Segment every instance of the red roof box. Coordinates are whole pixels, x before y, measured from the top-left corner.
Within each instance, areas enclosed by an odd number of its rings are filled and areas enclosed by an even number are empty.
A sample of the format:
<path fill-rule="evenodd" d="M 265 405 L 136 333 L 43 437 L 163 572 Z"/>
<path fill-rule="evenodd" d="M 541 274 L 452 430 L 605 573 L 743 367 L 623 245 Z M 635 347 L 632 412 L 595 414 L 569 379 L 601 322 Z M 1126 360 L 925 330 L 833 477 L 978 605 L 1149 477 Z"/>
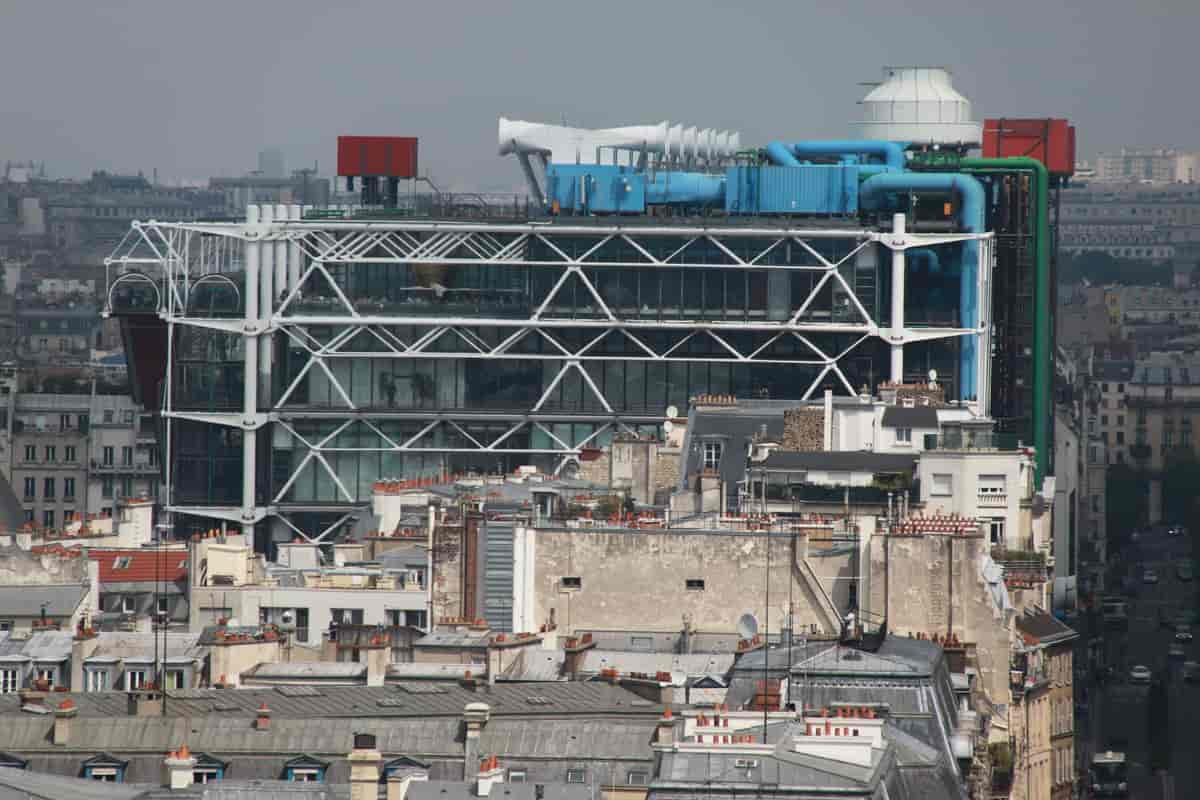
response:
<path fill-rule="evenodd" d="M 417 176 L 418 139 L 413 137 L 369 136 L 339 136 L 337 143 L 337 175 L 343 177 L 377 177 L 412 178 Z"/>
<path fill-rule="evenodd" d="M 1066 119 L 1001 119 L 985 119 L 983 137 L 983 156 L 987 158 L 1028 157 L 1041 161 L 1052 175 L 1068 177 L 1074 174 L 1075 152 L 1075 130 Z"/>

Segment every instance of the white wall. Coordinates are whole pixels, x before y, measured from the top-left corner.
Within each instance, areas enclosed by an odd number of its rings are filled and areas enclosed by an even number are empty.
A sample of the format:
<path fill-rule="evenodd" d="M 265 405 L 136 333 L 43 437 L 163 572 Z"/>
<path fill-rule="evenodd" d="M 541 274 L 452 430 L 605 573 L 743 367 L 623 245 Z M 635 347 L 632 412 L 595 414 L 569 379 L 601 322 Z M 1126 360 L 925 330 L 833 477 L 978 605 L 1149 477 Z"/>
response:
<path fill-rule="evenodd" d="M 1018 546 L 1020 538 L 1027 536 L 1029 532 L 1021 530 L 1021 500 L 1028 495 L 1027 458 L 1019 452 L 971 452 L 934 450 L 923 453 L 918 463 L 921 497 L 926 514 L 956 514 L 984 519 L 1003 519 L 1005 523 L 1005 537 L 1010 545 Z M 1005 492 L 1002 497 L 981 493 L 981 489 L 995 484 L 981 480 L 981 476 L 1003 475 Z M 951 475 L 950 495 L 935 494 L 936 475 Z"/>
<path fill-rule="evenodd" d="M 388 624 L 388 610 L 405 610 L 414 611 L 427 609 L 428 595 L 425 590 L 405 591 L 354 589 L 285 588 L 260 586 L 238 587 L 204 586 L 193 590 L 191 600 L 194 616 L 200 613 L 199 608 L 228 607 L 241 624 L 258 624 L 260 608 L 307 608 L 309 612 L 309 637 L 305 643 L 320 642 L 321 634 L 328 629 L 332 618 L 332 609 L 362 609 L 364 625 Z M 211 623 L 201 615 L 197 618 L 202 625 Z"/>

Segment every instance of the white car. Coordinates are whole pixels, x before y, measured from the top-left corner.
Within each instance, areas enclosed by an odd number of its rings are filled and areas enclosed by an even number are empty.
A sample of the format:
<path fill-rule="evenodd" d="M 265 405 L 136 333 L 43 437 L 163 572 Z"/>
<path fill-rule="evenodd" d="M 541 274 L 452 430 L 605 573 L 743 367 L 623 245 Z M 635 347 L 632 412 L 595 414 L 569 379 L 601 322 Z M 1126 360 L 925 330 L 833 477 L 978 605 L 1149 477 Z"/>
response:
<path fill-rule="evenodd" d="M 1151 680 L 1152 676 L 1150 669 L 1143 665 L 1136 665 L 1130 670 L 1129 679 L 1131 683 L 1144 684 L 1149 684 Z"/>
<path fill-rule="evenodd" d="M 1174 637 L 1177 642 L 1191 642 L 1194 638 L 1189 626 L 1185 625 L 1180 625 L 1176 627 Z"/>
<path fill-rule="evenodd" d="M 1185 657 L 1185 652 L 1183 646 L 1177 643 L 1171 643 L 1168 648 L 1168 657 L 1181 659 Z"/>
<path fill-rule="evenodd" d="M 1159 579 L 1157 573 L 1152 569 L 1146 569 L 1143 574 L 1143 584 L 1157 584 Z"/>

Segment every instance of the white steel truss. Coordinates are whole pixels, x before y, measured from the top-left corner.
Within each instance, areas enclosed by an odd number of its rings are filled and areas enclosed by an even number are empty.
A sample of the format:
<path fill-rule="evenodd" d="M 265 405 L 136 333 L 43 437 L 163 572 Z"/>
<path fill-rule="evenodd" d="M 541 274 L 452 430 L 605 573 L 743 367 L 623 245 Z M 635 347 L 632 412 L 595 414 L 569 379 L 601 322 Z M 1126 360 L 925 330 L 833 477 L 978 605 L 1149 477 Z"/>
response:
<path fill-rule="evenodd" d="M 629 413 L 606 397 L 589 368 L 606 362 L 697 363 L 810 368 L 815 377 L 796 393 L 808 400 L 828 378 L 855 395 L 842 364 L 867 340 L 882 340 L 892 349 L 892 380 L 903 378 L 903 346 L 936 339 L 974 336 L 978 355 L 978 411 L 987 413 L 991 234 L 908 234 L 898 219 L 891 232 L 868 229 L 625 224 L 439 222 L 410 220 L 304 220 L 299 206 L 251 207 L 243 223 L 136 223 L 106 263 L 109 314 L 131 313 L 120 293 L 145 289 L 142 308 L 164 320 L 173 338 L 179 325 L 242 337 L 245 362 L 244 394 L 239 410 L 198 410 L 178 401 L 170 363 L 163 410 L 169 443 L 172 419 L 239 428 L 244 438 L 241 506 L 171 506 L 174 511 L 252 522 L 289 513 L 285 496 L 305 469 L 319 470 L 337 491 L 331 509 L 361 502 L 330 462 L 337 453 L 500 454 L 554 457 L 560 469 L 603 436 L 662 421 L 665 409 Z M 339 361 L 406 359 L 471 363 L 504 359 L 546 363 L 550 371 L 536 402 L 524 410 L 467 411 L 451 408 L 383 408 L 359 401 L 337 367 Z M 630 269 L 744 274 L 810 274 L 809 289 L 783 311 L 712 314 L 683 307 L 668 315 L 652 303 L 615 301 L 598 285 L 594 271 Z M 428 302 L 384 303 L 356 296 L 345 287 L 346 272 L 376 265 L 419 265 L 424 268 L 549 271 L 548 292 L 504 290 L 521 302 L 510 308 L 442 309 Z M 908 249 L 977 241 L 976 294 L 981 315 L 968 327 L 907 326 L 895 313 L 897 291 L 903 308 L 904 254 Z M 901 277 L 892 290 L 892 324 L 882 326 L 851 283 L 857 261 L 873 251 L 875 273 Z M 303 452 L 279 489 L 254 486 L 259 431 Z M 547 406 L 552 394 L 566 379 L 579 380 L 591 397 L 592 411 L 562 411 Z M 305 361 L 272 393 L 274 342 L 282 341 Z M 329 384 L 332 407 L 313 407 L 296 401 L 297 388 L 312 374 Z M 304 420 L 333 423 L 318 438 L 301 432 Z M 361 434 L 355 446 L 338 446 L 337 439 L 352 428 Z M 389 420 L 416 424 L 402 436 L 384 428 Z M 587 309 L 561 301 L 569 285 Z M 562 433 L 570 423 L 588 423 L 580 435 Z M 418 288 L 426 295 L 455 290 L 435 285 Z M 549 447 L 532 447 L 532 431 Z M 170 493 L 173 467 L 168 460 L 167 489 Z M 530 446 L 513 447 L 525 436 Z"/>

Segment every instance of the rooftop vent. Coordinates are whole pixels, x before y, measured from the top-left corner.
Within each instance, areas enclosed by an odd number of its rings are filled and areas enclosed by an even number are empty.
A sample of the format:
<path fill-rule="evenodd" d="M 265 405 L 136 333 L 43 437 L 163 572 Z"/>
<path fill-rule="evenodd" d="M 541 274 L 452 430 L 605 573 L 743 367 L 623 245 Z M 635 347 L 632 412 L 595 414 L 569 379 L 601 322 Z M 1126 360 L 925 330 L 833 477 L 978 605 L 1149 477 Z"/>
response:
<path fill-rule="evenodd" d="M 907 142 L 917 145 L 978 146 L 982 141 L 982 124 L 972 121 L 971 102 L 953 87 L 949 70 L 943 67 L 902 66 L 884 68 L 884 81 L 872 89 L 861 102 L 863 114 L 859 129 L 863 139 Z"/>

